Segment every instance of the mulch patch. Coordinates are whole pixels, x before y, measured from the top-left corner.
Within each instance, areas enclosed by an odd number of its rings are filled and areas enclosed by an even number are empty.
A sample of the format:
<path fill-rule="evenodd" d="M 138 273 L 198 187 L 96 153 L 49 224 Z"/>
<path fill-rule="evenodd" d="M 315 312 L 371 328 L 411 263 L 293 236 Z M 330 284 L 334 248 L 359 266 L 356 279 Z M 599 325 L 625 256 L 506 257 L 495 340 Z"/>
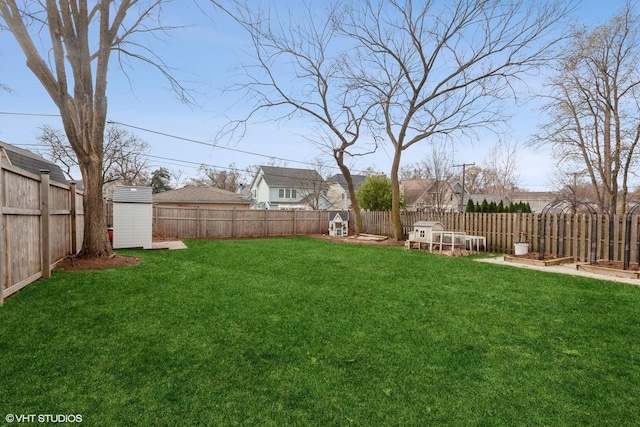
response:
<path fill-rule="evenodd" d="M 354 236 L 340 237 L 336 237 L 330 236 L 326 234 L 317 234 L 308 236 L 314 238 L 323 240 L 327 240 L 338 243 L 358 244 L 362 245 L 383 246 L 404 246 L 405 242 L 404 240 L 399 241 L 395 240 L 391 237 L 385 240 L 370 240 L 358 239 Z"/>
<path fill-rule="evenodd" d="M 623 262 L 619 261 L 610 261 L 600 260 L 591 265 L 594 265 L 600 267 L 608 268 L 612 269 L 623 270 Z M 634 263 L 630 263 L 627 271 L 640 271 L 638 264 Z"/>
<path fill-rule="evenodd" d="M 528 252 L 527 254 L 521 255 L 509 255 L 510 257 L 517 258 L 529 259 L 538 260 L 540 254 L 536 252 Z M 560 257 L 550 254 L 544 254 L 542 259 L 545 260 L 554 260 L 560 258 Z"/>
<path fill-rule="evenodd" d="M 89 257 L 83 256 L 67 257 L 58 263 L 55 268 L 57 270 L 73 271 L 96 270 L 100 270 L 135 265 L 140 263 L 141 259 L 137 257 L 119 255 L 115 254 L 114 256 L 108 257 Z"/>

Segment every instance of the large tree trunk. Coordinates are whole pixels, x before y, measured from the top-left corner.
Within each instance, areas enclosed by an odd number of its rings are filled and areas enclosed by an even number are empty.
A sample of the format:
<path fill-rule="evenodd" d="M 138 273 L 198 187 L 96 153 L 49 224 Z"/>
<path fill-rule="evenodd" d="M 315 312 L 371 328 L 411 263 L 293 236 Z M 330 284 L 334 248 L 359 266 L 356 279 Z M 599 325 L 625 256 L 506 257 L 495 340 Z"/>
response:
<path fill-rule="evenodd" d="M 399 144 L 397 144 L 392 164 L 391 173 L 392 197 L 392 208 L 391 213 L 394 237 L 395 240 L 402 240 L 404 236 L 400 213 L 400 199 L 399 172 L 400 160 L 402 151 Z"/>
<path fill-rule="evenodd" d="M 357 237 L 362 231 L 362 221 L 361 210 L 356 195 L 352 177 L 349 168 L 345 166 L 342 162 L 338 161 L 338 165 L 344 177 L 347 184 L 348 190 L 349 195 L 351 203 L 351 208 L 353 212 L 354 218 L 354 233 Z"/>
<path fill-rule="evenodd" d="M 91 156 L 90 160 L 81 165 L 81 169 L 84 185 L 84 233 L 83 246 L 81 252 L 82 255 L 98 257 L 111 255 L 111 246 L 108 239 L 104 201 L 102 194 L 102 161 L 95 156 Z"/>

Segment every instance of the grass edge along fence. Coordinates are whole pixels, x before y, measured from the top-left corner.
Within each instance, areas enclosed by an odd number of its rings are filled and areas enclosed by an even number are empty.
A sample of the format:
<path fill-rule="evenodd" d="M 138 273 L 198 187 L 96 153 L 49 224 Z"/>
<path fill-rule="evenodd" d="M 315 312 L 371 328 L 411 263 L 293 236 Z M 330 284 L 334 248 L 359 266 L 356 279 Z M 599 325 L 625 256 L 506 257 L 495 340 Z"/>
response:
<path fill-rule="evenodd" d="M 220 238 L 273 237 L 318 234 L 328 233 L 328 211 L 281 210 L 223 210 L 195 207 L 165 207 L 155 205 L 153 213 L 153 232 L 155 238 Z M 589 262 L 593 230 L 591 221 L 597 221 L 594 240 L 597 244 L 596 259 L 608 259 L 611 245 L 612 261 L 622 261 L 624 254 L 624 238 L 627 227 L 624 215 L 614 215 L 611 228 L 608 215 L 598 215 L 594 217 L 584 214 L 553 214 L 545 215 L 544 246 L 546 255 L 573 257 L 576 261 Z M 513 244 L 522 240 L 529 242 L 531 252 L 538 252 L 541 234 L 539 213 L 440 213 L 402 212 L 401 217 L 405 236 L 412 228 L 414 223 L 421 220 L 441 221 L 447 230 L 465 232 L 470 235 L 485 236 L 487 243 L 487 250 L 491 252 L 513 254 Z M 362 233 L 392 236 L 393 232 L 390 212 L 375 212 L 363 211 L 362 216 Z M 638 256 L 639 227 L 640 215 L 634 217 L 630 224 L 631 259 L 636 260 Z M 350 214 L 350 225 L 353 230 L 353 214 Z"/>
<path fill-rule="evenodd" d="M 71 254 L 77 253 L 83 239 L 84 220 L 82 192 L 77 191 L 74 183 L 68 185 L 50 181 L 48 171 L 44 171 L 39 176 L 12 165 L 2 164 L 0 168 L 0 304 L 9 296 L 38 279 L 50 277 L 51 270 L 57 262 Z"/>
<path fill-rule="evenodd" d="M 438 213 L 402 212 L 401 217 L 404 233 L 411 231 L 414 223 L 421 220 L 442 222 L 446 230 L 463 231 L 470 235 L 477 235 L 486 237 L 488 252 L 512 254 L 514 249 L 513 244 L 523 240 L 530 244 L 530 252 L 538 252 L 540 248 L 540 237 L 544 237 L 544 255 L 571 257 L 580 262 L 589 262 L 592 248 L 592 236 L 596 249 L 595 258 L 613 261 L 622 261 L 624 255 L 625 233 L 629 227 L 630 237 L 630 252 L 631 260 L 638 260 L 638 251 L 640 215 L 633 216 L 628 227 L 625 221 L 625 215 L 600 215 L 592 216 L 585 214 L 552 213 L 545 215 L 544 232 L 540 231 L 541 214 L 535 213 Z M 392 224 L 389 212 L 363 212 L 363 232 L 384 235 L 392 235 Z M 592 229 L 592 221 L 597 222 Z"/>

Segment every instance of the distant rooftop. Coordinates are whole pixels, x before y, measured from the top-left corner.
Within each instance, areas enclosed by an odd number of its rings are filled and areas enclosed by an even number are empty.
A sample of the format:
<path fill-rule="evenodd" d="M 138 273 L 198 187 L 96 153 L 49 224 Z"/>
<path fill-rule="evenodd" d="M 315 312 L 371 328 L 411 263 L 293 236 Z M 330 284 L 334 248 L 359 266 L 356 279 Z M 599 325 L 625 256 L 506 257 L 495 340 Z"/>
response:
<path fill-rule="evenodd" d="M 11 165 L 18 167 L 32 173 L 39 175 L 42 170 L 48 170 L 50 178 L 53 181 L 66 184 L 67 180 L 61 168 L 57 165 L 32 152 L 1 141 L 0 142 L 0 147 L 6 154 Z"/>

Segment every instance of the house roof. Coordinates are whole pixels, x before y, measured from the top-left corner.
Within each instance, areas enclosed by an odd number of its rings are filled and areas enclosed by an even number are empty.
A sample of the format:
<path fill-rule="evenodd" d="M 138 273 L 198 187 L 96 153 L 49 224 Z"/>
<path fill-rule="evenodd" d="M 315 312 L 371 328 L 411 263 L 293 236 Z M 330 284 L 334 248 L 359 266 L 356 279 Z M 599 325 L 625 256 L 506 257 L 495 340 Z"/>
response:
<path fill-rule="evenodd" d="M 557 196 L 557 194 L 550 192 L 530 192 L 519 192 L 513 193 L 511 199 L 519 201 L 528 200 L 536 200 L 549 201 L 555 199 Z"/>
<path fill-rule="evenodd" d="M 3 149 L 7 156 L 11 165 L 18 167 L 32 173 L 39 175 L 43 169 L 49 171 L 50 180 L 66 184 L 67 181 L 61 168 L 57 165 L 48 161 L 42 157 L 29 151 L 4 142 L 0 141 L 0 149 Z"/>
<path fill-rule="evenodd" d="M 434 181 L 430 179 L 413 179 L 411 180 L 402 180 L 401 185 L 405 198 L 406 205 L 410 206 L 414 205 L 423 194 L 430 188 Z"/>
<path fill-rule="evenodd" d="M 204 187 L 189 186 L 159 193 L 153 195 L 153 203 L 180 203 L 203 204 L 251 204 L 239 194 L 213 187 Z"/>
<path fill-rule="evenodd" d="M 339 184 L 343 189 L 347 190 L 347 183 L 345 178 L 343 174 L 336 174 L 327 179 L 328 182 L 334 182 Z M 358 189 L 366 179 L 366 176 L 362 175 L 351 175 L 352 181 L 355 189 Z"/>
<path fill-rule="evenodd" d="M 324 181 L 318 172 L 314 170 L 306 169 L 287 168 L 270 166 L 261 166 L 264 181 L 271 187 L 307 188 L 316 186 Z"/>
<path fill-rule="evenodd" d="M 133 186 L 115 186 L 114 188 L 113 203 L 145 203 L 149 204 L 152 203 L 152 188 L 148 187 L 140 186 L 141 187 Z"/>

